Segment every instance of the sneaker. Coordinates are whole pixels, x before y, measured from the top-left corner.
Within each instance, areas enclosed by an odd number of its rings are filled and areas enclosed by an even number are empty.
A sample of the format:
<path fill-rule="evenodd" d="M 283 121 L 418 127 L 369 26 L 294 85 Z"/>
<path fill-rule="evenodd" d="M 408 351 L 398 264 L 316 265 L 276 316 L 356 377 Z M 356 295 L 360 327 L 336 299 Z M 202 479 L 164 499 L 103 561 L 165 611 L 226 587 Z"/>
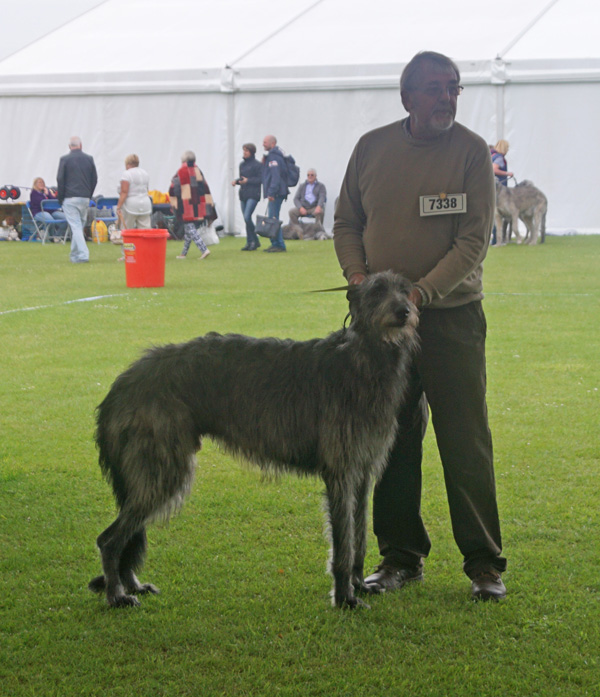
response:
<path fill-rule="evenodd" d="M 491 600 L 497 601 L 506 597 L 506 588 L 499 573 L 494 570 L 488 570 L 479 573 L 471 579 L 471 599 L 484 601 Z"/>
<path fill-rule="evenodd" d="M 379 591 L 390 590 L 400 590 L 405 584 L 410 582 L 423 580 L 423 564 L 413 567 L 407 567 L 395 566 L 384 561 L 377 568 L 374 573 L 367 577 L 364 581 L 366 586 L 370 586 Z"/>
<path fill-rule="evenodd" d="M 286 252 L 287 250 L 283 248 L 276 246 L 272 246 L 263 251 L 271 253 L 270 252 L 276 253 L 281 252 Z"/>
<path fill-rule="evenodd" d="M 202 260 L 208 257 L 210 254 L 211 253 L 209 249 L 205 249 L 207 250 L 200 256 L 200 260 Z"/>

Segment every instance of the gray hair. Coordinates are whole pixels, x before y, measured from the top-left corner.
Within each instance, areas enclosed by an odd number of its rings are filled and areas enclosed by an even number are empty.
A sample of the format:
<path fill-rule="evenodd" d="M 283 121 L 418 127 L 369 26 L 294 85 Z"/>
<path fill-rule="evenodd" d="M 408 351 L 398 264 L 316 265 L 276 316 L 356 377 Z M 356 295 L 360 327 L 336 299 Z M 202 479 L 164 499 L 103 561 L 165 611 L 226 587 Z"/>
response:
<path fill-rule="evenodd" d="M 69 148 L 72 149 L 80 149 L 82 146 L 82 142 L 80 137 L 76 136 L 72 136 L 69 140 Z"/>
<path fill-rule="evenodd" d="M 401 92 L 410 91 L 416 89 L 416 81 L 422 65 L 425 63 L 434 63 L 436 66 L 445 70 L 450 69 L 455 72 L 457 80 L 460 82 L 460 72 L 456 64 L 448 57 L 442 54 L 431 51 L 421 51 L 415 55 L 405 67 L 402 73 L 400 81 L 400 88 Z"/>
<path fill-rule="evenodd" d="M 196 156 L 194 152 L 190 150 L 186 150 L 182 155 L 181 157 L 181 161 L 184 162 L 190 162 L 195 163 L 196 159 Z"/>

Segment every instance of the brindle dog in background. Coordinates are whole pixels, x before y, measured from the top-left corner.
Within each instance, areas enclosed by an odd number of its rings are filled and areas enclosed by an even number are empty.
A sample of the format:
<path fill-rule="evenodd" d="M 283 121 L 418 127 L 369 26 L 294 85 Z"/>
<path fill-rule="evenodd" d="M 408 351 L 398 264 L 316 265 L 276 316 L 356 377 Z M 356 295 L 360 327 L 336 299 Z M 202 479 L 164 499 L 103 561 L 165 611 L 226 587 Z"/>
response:
<path fill-rule="evenodd" d="M 496 227 L 499 239 L 498 244 L 503 245 L 508 243 L 512 232 L 514 232 L 518 243 L 524 242 L 533 245 L 537 243 L 538 239 L 543 243 L 545 239 L 545 225 L 548 201 L 546 197 L 530 180 L 524 180 L 514 187 L 507 187 L 496 182 Z M 522 238 L 518 230 L 518 222 L 519 218 L 526 224 L 526 236 Z"/>

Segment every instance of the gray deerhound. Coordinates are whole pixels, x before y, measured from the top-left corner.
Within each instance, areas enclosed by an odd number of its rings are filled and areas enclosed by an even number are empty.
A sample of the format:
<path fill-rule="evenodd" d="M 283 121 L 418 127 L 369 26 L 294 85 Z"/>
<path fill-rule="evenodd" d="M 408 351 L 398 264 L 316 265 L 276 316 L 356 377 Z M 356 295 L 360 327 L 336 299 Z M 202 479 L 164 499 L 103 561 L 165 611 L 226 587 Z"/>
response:
<path fill-rule="evenodd" d="M 328 520 L 332 544 L 329 569 L 334 579 L 333 601 L 336 606 L 352 608 L 362 604 L 354 592 L 369 592 L 363 581 L 363 566 L 366 549 L 366 510 L 371 483 L 380 476 L 396 433 L 396 416 L 405 390 L 407 369 L 417 345 L 418 312 L 408 298 L 412 284 L 394 273 L 384 271 L 348 289 L 350 325 L 322 339 L 299 341 L 211 333 L 185 343 L 152 348 L 117 378 L 97 411 L 96 439 L 101 469 L 113 488 L 119 512 L 116 520 L 97 537 L 104 572 L 89 583 L 91 591 L 105 592 L 110 606 L 130 606 L 140 604 L 134 593 L 157 593 L 155 586 L 139 582 L 134 572 L 141 567 L 146 551 L 146 524 L 159 517 L 165 518 L 178 509 L 191 485 L 202 438 L 209 435 L 233 454 L 266 468 L 321 476 L 325 482 Z"/>
<path fill-rule="evenodd" d="M 545 225 L 548 201 L 546 197 L 530 180 L 524 180 L 513 187 L 508 187 L 496 182 L 496 226 L 498 237 L 498 244 L 505 244 L 509 242 L 511 233 L 514 232 L 518 244 L 523 241 L 534 246 L 540 238 L 542 244 L 545 240 Z M 519 218 L 526 224 L 526 234 L 523 240 L 518 230 L 518 222 Z"/>

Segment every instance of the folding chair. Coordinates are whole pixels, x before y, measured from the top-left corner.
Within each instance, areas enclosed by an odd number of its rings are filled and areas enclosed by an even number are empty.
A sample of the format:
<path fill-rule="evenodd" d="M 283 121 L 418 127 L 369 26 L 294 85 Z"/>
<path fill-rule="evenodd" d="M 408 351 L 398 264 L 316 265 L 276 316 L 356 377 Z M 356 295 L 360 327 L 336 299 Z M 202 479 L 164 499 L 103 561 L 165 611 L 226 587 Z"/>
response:
<path fill-rule="evenodd" d="M 25 241 L 33 242 L 38 240 L 45 244 L 48 233 L 48 224 L 42 221 L 36 221 L 31 212 L 30 203 L 26 202 L 21 211 L 21 239 Z"/>
<path fill-rule="evenodd" d="M 64 221 L 56 220 L 53 222 L 49 221 L 45 223 L 48 232 L 54 232 L 53 237 L 55 239 L 59 239 L 63 244 L 70 238 L 71 234 L 70 226 L 67 223 L 64 233 L 61 235 L 57 235 L 56 232 L 59 227 L 59 223 Z M 62 211 L 61 205 L 57 199 L 47 199 L 41 201 L 41 207 L 42 211 L 51 213 L 58 210 Z M 54 231 L 50 230 L 54 227 Z M 65 218 L 64 222 L 67 222 Z"/>

